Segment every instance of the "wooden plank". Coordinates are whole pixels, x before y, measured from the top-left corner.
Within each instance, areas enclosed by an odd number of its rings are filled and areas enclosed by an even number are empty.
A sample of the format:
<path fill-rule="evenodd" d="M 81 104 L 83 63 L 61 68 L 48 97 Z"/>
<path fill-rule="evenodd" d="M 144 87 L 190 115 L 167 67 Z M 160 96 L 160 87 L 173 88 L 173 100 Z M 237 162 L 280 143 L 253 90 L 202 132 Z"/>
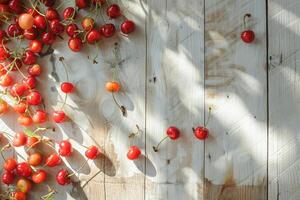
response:
<path fill-rule="evenodd" d="M 203 25 L 204 21 L 203 16 L 203 11 L 204 1 L 200 1 L 190 0 L 186 1 L 180 0 L 147 0 L 149 10 L 147 24 L 147 113 L 146 117 L 147 145 L 147 154 L 150 161 L 146 165 L 146 199 L 152 200 L 183 199 L 202 199 L 203 191 L 203 163 L 204 147 L 202 142 L 195 139 L 192 132 L 192 127 L 197 125 L 203 123 L 203 110 L 204 100 L 203 81 L 204 73 L 203 56 L 204 38 Z M 177 126 L 181 131 L 181 137 L 176 141 L 166 140 L 156 154 L 151 147 L 156 144 L 166 135 L 165 131 L 170 125 Z"/>
<path fill-rule="evenodd" d="M 286 200 L 284 199 L 295 200 L 300 198 L 299 188 L 300 186 L 300 158 L 299 153 L 300 149 L 299 144 L 299 130 L 300 126 L 298 120 L 300 116 L 300 111 L 299 102 L 300 98 L 299 94 L 299 50 L 300 40 L 299 36 L 300 30 L 300 21 L 299 14 L 300 2 L 296 0 L 287 1 L 279 0 L 269 0 L 269 53 L 269 96 L 270 100 L 269 107 L 270 134 L 269 149 L 269 199 Z"/>
<path fill-rule="evenodd" d="M 267 120 L 266 49 L 265 2 L 256 0 L 236 1 L 238 0 L 211 0 L 206 2 L 205 7 L 205 103 L 206 111 L 210 106 L 212 109 L 212 116 L 208 126 L 211 132 L 210 136 L 205 143 L 205 199 L 241 199 L 245 200 L 250 199 L 266 199 L 267 195 L 267 125 L 266 127 Z M 254 43 L 248 45 L 242 42 L 240 38 L 240 34 L 243 30 L 243 15 L 250 12 L 252 16 L 251 26 L 256 34 L 256 39 Z"/>

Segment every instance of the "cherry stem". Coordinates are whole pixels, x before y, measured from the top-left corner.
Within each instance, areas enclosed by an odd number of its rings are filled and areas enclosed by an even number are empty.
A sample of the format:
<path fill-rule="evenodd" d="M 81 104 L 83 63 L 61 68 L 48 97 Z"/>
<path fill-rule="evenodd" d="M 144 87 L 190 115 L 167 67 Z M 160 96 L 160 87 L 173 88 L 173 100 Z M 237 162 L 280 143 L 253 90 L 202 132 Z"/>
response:
<path fill-rule="evenodd" d="M 66 74 L 67 82 L 69 82 L 69 78 L 67 68 L 69 67 L 65 64 L 64 59 L 64 57 L 59 57 L 59 61 L 62 63 Z"/>
<path fill-rule="evenodd" d="M 40 139 L 38 141 L 34 143 L 30 146 L 28 148 L 26 151 L 27 152 L 29 152 L 33 147 L 43 141 Z"/>
<path fill-rule="evenodd" d="M 39 56 L 42 57 L 52 54 L 54 51 L 54 50 L 50 44 L 47 49 L 43 54 L 43 52 L 39 53 Z"/>
<path fill-rule="evenodd" d="M 153 150 L 156 152 L 158 152 L 159 147 L 165 140 L 169 138 L 168 136 L 164 137 L 157 145 L 158 146 L 153 146 Z"/>
<path fill-rule="evenodd" d="M 82 189 L 86 186 L 87 186 L 89 182 L 93 180 L 96 176 L 102 172 L 102 170 L 100 170 L 97 172 L 84 183 L 81 187 Z"/>
<path fill-rule="evenodd" d="M 115 103 L 119 108 L 123 116 L 126 117 L 127 114 L 126 109 L 125 107 L 120 105 L 117 101 L 115 97 L 114 92 L 112 92 L 112 96 Z"/>
<path fill-rule="evenodd" d="M 211 112 L 212 108 L 210 106 L 209 108 L 207 120 L 204 122 L 204 127 L 208 127 L 207 126 L 210 120 L 211 116 Z"/>
<path fill-rule="evenodd" d="M 66 104 L 68 94 L 67 96 L 67 94 L 66 92 L 64 99 L 64 101 L 60 109 L 61 111 L 63 109 Z"/>
<path fill-rule="evenodd" d="M 78 173 L 85 167 L 89 160 L 88 158 L 86 161 L 85 159 L 85 161 L 81 166 L 81 167 L 74 172 L 68 175 L 68 177 L 72 177 L 73 176 L 77 173 Z"/>
<path fill-rule="evenodd" d="M 9 144 L 5 145 L 5 146 L 1 148 L 0 152 L 1 156 L 2 157 L 5 162 L 6 160 L 6 159 L 4 155 L 3 156 L 3 151 L 11 147 L 11 146 L 12 145 Z"/>
<path fill-rule="evenodd" d="M 251 17 L 251 14 L 250 13 L 246 13 L 244 16 L 243 20 L 244 28 L 246 29 L 247 28 L 247 24 L 246 19 Z"/>

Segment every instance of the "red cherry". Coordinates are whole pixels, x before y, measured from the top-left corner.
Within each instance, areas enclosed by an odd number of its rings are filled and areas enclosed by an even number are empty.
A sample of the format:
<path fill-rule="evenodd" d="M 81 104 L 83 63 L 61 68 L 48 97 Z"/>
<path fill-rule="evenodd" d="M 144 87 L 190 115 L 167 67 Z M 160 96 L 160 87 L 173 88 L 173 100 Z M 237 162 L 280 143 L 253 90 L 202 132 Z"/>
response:
<path fill-rule="evenodd" d="M 75 87 L 74 86 L 72 83 L 68 82 L 64 82 L 61 84 L 61 88 L 62 92 L 67 93 L 72 93 L 73 92 Z"/>
<path fill-rule="evenodd" d="M 17 164 L 17 161 L 13 158 L 9 158 L 5 160 L 3 167 L 6 171 L 12 171 L 16 168 Z"/>
<path fill-rule="evenodd" d="M 15 83 L 10 90 L 10 92 L 11 96 L 16 97 L 20 97 L 24 94 L 27 89 L 26 85 L 18 83 Z"/>
<path fill-rule="evenodd" d="M 38 34 L 37 29 L 33 27 L 30 29 L 24 30 L 23 36 L 27 39 L 29 40 L 33 40 L 37 38 Z"/>
<path fill-rule="evenodd" d="M 136 146 L 131 146 L 129 149 L 129 150 L 127 154 L 127 158 L 131 160 L 135 160 L 136 159 L 140 156 L 141 152 L 141 150 Z"/>
<path fill-rule="evenodd" d="M 107 38 L 113 36 L 116 30 L 114 24 L 106 24 L 102 26 L 100 30 L 102 35 Z"/>
<path fill-rule="evenodd" d="M 59 154 L 62 156 L 67 157 L 71 155 L 73 150 L 72 148 L 72 144 L 67 140 L 64 140 L 60 142 L 59 145 Z"/>
<path fill-rule="evenodd" d="M 7 31 L 8 35 L 11 37 L 15 37 L 19 36 L 23 34 L 23 30 L 21 28 L 18 24 L 12 24 L 8 26 Z"/>
<path fill-rule="evenodd" d="M 22 60 L 24 64 L 31 65 L 35 63 L 36 63 L 37 57 L 32 51 L 27 50 L 24 54 Z"/>
<path fill-rule="evenodd" d="M 37 40 L 33 40 L 29 42 L 29 50 L 35 53 L 40 53 L 42 51 L 43 43 L 41 41 Z"/>
<path fill-rule="evenodd" d="M 89 17 L 86 17 L 82 20 L 81 24 L 84 30 L 89 31 L 94 27 L 94 23 L 95 23 L 93 18 Z"/>
<path fill-rule="evenodd" d="M 45 14 L 46 18 L 46 19 L 50 21 L 55 19 L 59 19 L 59 15 L 56 9 L 50 7 L 50 8 L 47 9 Z"/>
<path fill-rule="evenodd" d="M 0 65 L 0 76 L 5 75 L 7 72 L 6 68 L 1 64 Z"/>
<path fill-rule="evenodd" d="M 33 114 L 32 118 L 33 122 L 37 124 L 43 123 L 47 121 L 47 113 L 43 110 L 38 110 Z"/>
<path fill-rule="evenodd" d="M 65 121 L 66 120 L 66 116 L 64 112 L 62 111 L 54 111 L 52 117 L 54 122 L 59 123 L 61 123 Z"/>
<path fill-rule="evenodd" d="M 12 11 L 17 14 L 20 14 L 22 11 L 22 2 L 19 0 L 10 0 L 8 5 L 11 10 Z"/>
<path fill-rule="evenodd" d="M 38 13 L 36 9 L 38 8 L 34 9 L 32 8 L 28 8 L 27 11 L 27 13 L 33 16 L 33 17 L 37 15 L 38 15 Z"/>
<path fill-rule="evenodd" d="M 107 16 L 111 18 L 117 18 L 121 16 L 121 12 L 120 8 L 117 4 L 113 4 L 107 8 Z"/>
<path fill-rule="evenodd" d="M 7 70 L 9 70 L 16 71 L 22 67 L 22 61 L 19 59 L 14 59 L 10 58 L 8 62 L 8 65 L 6 66 Z"/>
<path fill-rule="evenodd" d="M 41 0 L 42 3 L 47 7 L 53 7 L 55 3 L 55 0 Z"/>
<path fill-rule="evenodd" d="M 53 44 L 56 38 L 55 34 L 54 34 L 51 32 L 45 32 L 47 33 L 43 33 L 41 37 L 42 38 L 42 42 L 47 45 L 49 45 Z"/>
<path fill-rule="evenodd" d="M 18 102 L 17 103 L 13 105 L 13 108 L 15 111 L 16 112 L 20 114 L 21 114 L 25 113 L 26 109 L 27 111 L 28 105 L 26 102 L 22 101 Z"/>
<path fill-rule="evenodd" d="M 50 24 L 50 29 L 53 33 L 57 35 L 62 34 L 64 30 L 64 25 L 57 19 L 55 19 L 51 21 Z"/>
<path fill-rule="evenodd" d="M 24 178 L 20 178 L 17 182 L 16 184 L 16 188 L 20 191 L 24 193 L 27 193 L 31 190 L 32 186 L 31 181 L 27 180 L 29 179 Z"/>
<path fill-rule="evenodd" d="M 135 29 L 135 23 L 133 21 L 129 20 L 125 20 L 121 25 L 121 29 L 122 33 L 127 34 L 132 33 Z"/>
<path fill-rule="evenodd" d="M 37 184 L 41 183 L 45 181 L 47 177 L 47 175 L 46 171 L 42 170 L 37 170 L 39 171 L 34 172 L 32 176 L 32 181 Z"/>
<path fill-rule="evenodd" d="M 30 116 L 26 115 L 21 115 L 17 118 L 17 122 L 22 126 L 31 126 L 32 124 L 32 118 Z"/>
<path fill-rule="evenodd" d="M 28 104 L 31 105 L 39 105 L 41 103 L 42 99 L 41 94 L 37 91 L 32 91 L 27 95 L 26 99 Z"/>
<path fill-rule="evenodd" d="M 42 156 L 41 154 L 36 152 L 37 153 L 34 153 L 30 155 L 29 155 L 28 159 L 28 163 L 32 166 L 37 166 L 41 164 L 42 162 Z"/>
<path fill-rule="evenodd" d="M 65 20 L 70 19 L 74 19 L 76 15 L 76 12 L 74 8 L 72 7 L 68 7 L 64 9 L 63 13 L 63 17 Z"/>
<path fill-rule="evenodd" d="M 88 1 L 86 0 L 76 0 L 75 3 L 76 1 L 76 6 L 81 9 L 84 8 L 86 8 L 88 5 Z"/>
<path fill-rule="evenodd" d="M 97 157 L 100 153 L 99 149 L 95 146 L 90 146 L 85 152 L 85 156 L 90 159 L 93 160 L 97 158 Z"/>
<path fill-rule="evenodd" d="M 55 154 L 50 154 L 52 155 L 48 156 L 45 162 L 45 165 L 49 167 L 54 167 L 60 164 L 61 163 L 61 159 L 59 155 Z"/>
<path fill-rule="evenodd" d="M 22 81 L 23 85 L 25 85 L 27 89 L 32 89 L 36 87 L 36 80 L 34 76 L 29 75 L 29 76 L 23 79 Z"/>
<path fill-rule="evenodd" d="M 175 140 L 179 138 L 180 134 L 180 132 L 178 128 L 172 126 L 168 128 L 166 132 L 166 133 L 170 139 Z"/>
<path fill-rule="evenodd" d="M 7 185 L 12 184 L 14 181 L 14 177 L 15 179 L 14 173 L 11 171 L 5 171 L 2 175 L 2 182 Z"/>
<path fill-rule="evenodd" d="M 26 194 L 20 191 L 16 191 L 12 193 L 12 199 L 15 200 L 26 200 Z"/>
<path fill-rule="evenodd" d="M 32 172 L 32 170 L 29 164 L 25 162 L 21 162 L 23 163 L 20 163 L 17 165 L 16 172 L 18 176 L 29 177 L 31 176 Z"/>
<path fill-rule="evenodd" d="M 0 21 L 1 21 L 0 23 L 2 24 L 1 22 L 5 21 L 10 17 L 11 13 L 9 6 L 2 3 L 1 5 L 0 3 Z"/>
<path fill-rule="evenodd" d="M 75 52 L 79 52 L 82 48 L 82 40 L 78 38 L 70 38 L 68 44 L 69 48 L 73 51 Z"/>
<path fill-rule="evenodd" d="M 86 38 L 87 42 L 91 44 L 95 43 L 99 41 L 101 36 L 99 31 L 95 30 L 97 29 L 93 29 L 87 34 Z"/>
<path fill-rule="evenodd" d="M 78 30 L 78 26 L 76 24 L 72 23 L 73 24 L 69 24 L 66 28 L 66 32 L 70 37 L 74 37 Z"/>
<path fill-rule="evenodd" d="M 13 139 L 13 143 L 12 141 L 13 146 L 18 147 L 24 146 L 26 144 L 27 140 L 27 135 L 26 135 L 22 132 L 18 132 L 20 133 L 16 133 Z"/>
<path fill-rule="evenodd" d="M 252 43 L 254 41 L 255 37 L 255 33 L 251 30 L 246 30 L 242 32 L 241 35 L 241 39 L 246 43 Z"/>
<path fill-rule="evenodd" d="M 28 137 L 26 143 L 26 147 L 31 148 L 35 147 L 40 141 L 40 139 L 36 137 Z"/>
<path fill-rule="evenodd" d="M 44 30 L 47 26 L 47 23 L 45 17 L 41 15 L 38 15 L 34 17 L 34 24 L 36 27 L 36 28 Z"/>
<path fill-rule="evenodd" d="M 209 131 L 206 127 L 202 127 L 201 126 L 197 127 L 194 129 L 193 130 L 195 137 L 200 140 L 204 140 L 208 137 L 209 133 Z"/>
<path fill-rule="evenodd" d="M 36 64 L 32 65 L 32 66 L 28 68 L 28 73 L 33 76 L 39 76 L 41 74 L 42 70 L 40 65 L 39 64 Z"/>
<path fill-rule="evenodd" d="M 5 61 L 8 57 L 9 59 L 10 55 L 8 51 L 5 47 L 1 45 L 0 48 L 0 61 Z"/>
<path fill-rule="evenodd" d="M 8 75 L 4 75 L 0 76 L 0 85 L 4 87 L 7 87 L 12 85 L 13 83 L 13 79 L 10 75 L 6 74 Z"/>
<path fill-rule="evenodd" d="M 68 171 L 64 169 L 62 169 L 57 173 L 56 178 L 56 180 L 58 184 L 62 185 L 66 185 L 70 183 L 71 182 Z"/>

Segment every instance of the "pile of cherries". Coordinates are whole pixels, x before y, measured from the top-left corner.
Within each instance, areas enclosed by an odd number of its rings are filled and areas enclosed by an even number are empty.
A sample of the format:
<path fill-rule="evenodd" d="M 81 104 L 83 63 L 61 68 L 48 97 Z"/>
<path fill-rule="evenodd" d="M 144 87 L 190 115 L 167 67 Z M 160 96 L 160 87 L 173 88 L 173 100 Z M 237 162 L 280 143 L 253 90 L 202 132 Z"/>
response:
<path fill-rule="evenodd" d="M 70 140 L 57 141 L 47 137 L 43 133 L 55 128 L 46 127 L 46 123 L 62 123 L 68 120 L 64 107 L 66 103 L 67 95 L 76 91 L 75 85 L 68 81 L 60 83 L 60 91 L 66 95 L 65 101 L 60 109 L 49 112 L 45 110 L 42 96 L 37 87 L 39 78 L 44 68 L 38 64 L 38 58 L 48 55 L 53 52 L 52 46 L 59 38 L 63 39 L 64 31 L 68 36 L 68 47 L 75 52 L 81 51 L 85 44 L 97 44 L 105 39 L 114 36 L 118 30 L 125 36 L 135 31 L 135 23 L 125 18 L 118 4 L 110 4 L 104 0 L 74 0 L 74 7 L 67 7 L 60 11 L 58 3 L 53 0 L 0 0 L 0 23 L 2 28 L 0 31 L 0 114 L 4 115 L 9 112 L 14 111 L 17 115 L 17 123 L 23 127 L 23 131 L 13 134 L 2 131 L 0 135 L 1 153 L 4 163 L 2 170 L 2 185 L 8 185 L 7 190 L 0 192 L 0 199 L 25 200 L 28 192 L 32 189 L 35 184 L 45 184 L 49 192 L 40 198 L 45 199 L 52 199 L 56 191 L 44 182 L 50 174 L 47 169 L 63 165 L 62 158 L 72 156 L 72 144 Z M 68 185 L 75 172 L 71 173 L 64 168 L 56 172 L 56 182 L 60 185 Z M 90 160 L 97 159 L 101 153 L 97 146 L 86 147 L 85 155 L 86 160 L 76 172 L 80 171 Z M 119 27 L 105 21 L 97 26 L 99 16 L 103 17 L 102 12 L 106 13 L 108 20 L 112 22 L 118 18 L 122 21 Z M 113 94 L 121 88 L 117 82 L 111 81 L 106 84 L 107 91 Z M 26 156 L 20 155 L 16 158 L 17 148 L 25 148 Z M 52 149 L 48 154 L 42 152 L 40 148 L 44 145 Z M 114 95 L 113 98 L 122 111 L 126 108 L 119 105 Z M 60 57 L 59 61 L 65 67 L 64 57 Z M 83 16 L 79 10 L 86 10 L 88 14 Z M 5 156 L 11 150 L 16 152 L 10 156 Z"/>

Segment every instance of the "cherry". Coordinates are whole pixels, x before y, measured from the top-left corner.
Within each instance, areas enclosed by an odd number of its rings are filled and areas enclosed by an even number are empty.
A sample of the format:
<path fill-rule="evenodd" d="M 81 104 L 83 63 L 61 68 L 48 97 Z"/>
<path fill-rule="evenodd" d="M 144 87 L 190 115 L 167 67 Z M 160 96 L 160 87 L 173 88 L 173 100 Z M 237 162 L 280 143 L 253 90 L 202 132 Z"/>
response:
<path fill-rule="evenodd" d="M 63 169 L 59 170 L 59 171 L 56 176 L 56 180 L 58 184 L 62 185 L 66 185 L 70 183 L 71 182 L 68 171 L 66 169 Z"/>
<path fill-rule="evenodd" d="M 170 140 L 175 140 L 179 138 L 180 134 L 180 133 L 179 129 L 173 126 L 172 126 L 168 128 L 166 132 L 167 136 L 162 139 L 158 144 L 157 146 L 153 146 L 153 150 L 156 152 L 158 151 L 159 147 L 162 143 L 164 141 L 168 138 L 172 139 Z"/>
<path fill-rule="evenodd" d="M 206 127 L 198 126 L 200 127 L 195 127 L 197 128 L 193 129 L 193 132 L 196 138 L 200 140 L 204 140 L 208 137 L 209 133 L 209 131 Z"/>
<path fill-rule="evenodd" d="M 36 153 L 31 154 L 28 158 L 28 164 L 30 164 L 32 166 L 37 166 L 41 164 L 42 160 L 42 156 L 41 154 L 36 152 Z"/>
<path fill-rule="evenodd" d="M 40 141 L 40 139 L 36 137 L 28 137 L 26 143 L 26 147 L 31 148 L 35 147 Z"/>
<path fill-rule="evenodd" d="M 36 28 L 44 30 L 47 26 L 47 23 L 45 17 L 41 15 L 38 15 L 34 17 L 34 24 L 36 27 Z"/>
<path fill-rule="evenodd" d="M 24 94 L 27 89 L 26 85 L 18 83 L 16 83 L 11 87 L 10 92 L 11 96 L 16 97 L 20 97 Z"/>
<path fill-rule="evenodd" d="M 13 60 L 15 59 L 10 58 L 9 61 L 8 65 L 7 67 L 9 71 L 11 69 L 12 71 L 16 71 L 22 67 L 22 61 L 19 59 Z"/>
<path fill-rule="evenodd" d="M 3 168 L 7 171 L 12 171 L 16 168 L 17 164 L 17 161 L 13 158 L 7 158 L 4 163 L 3 166 Z"/>
<path fill-rule="evenodd" d="M 78 30 L 78 26 L 74 23 L 69 24 L 66 28 L 66 32 L 70 37 L 74 37 Z"/>
<path fill-rule="evenodd" d="M 49 167 L 54 167 L 60 164 L 61 163 L 61 159 L 59 155 L 55 154 L 52 154 L 48 156 L 45 162 L 45 165 Z"/>
<path fill-rule="evenodd" d="M 64 112 L 62 111 L 54 111 L 52 117 L 54 122 L 59 123 L 61 123 L 65 121 L 66 120 L 66 116 Z"/>
<path fill-rule="evenodd" d="M 122 33 L 127 34 L 132 33 L 135 29 L 135 23 L 133 21 L 129 20 L 125 20 L 121 25 L 121 29 Z"/>
<path fill-rule="evenodd" d="M 24 64 L 31 65 L 36 63 L 37 57 L 32 51 L 27 50 L 24 54 L 22 60 Z"/>
<path fill-rule="evenodd" d="M 6 68 L 1 64 L 0 65 L 0 76 L 5 75 L 7 72 Z"/>
<path fill-rule="evenodd" d="M 39 53 L 41 52 L 43 47 L 43 43 L 41 41 L 37 40 L 33 40 L 29 42 L 29 50 L 35 53 Z"/>
<path fill-rule="evenodd" d="M 72 7 L 68 7 L 64 9 L 63 14 L 63 18 L 66 20 L 70 19 L 74 19 L 76 15 L 76 12 L 74 8 Z"/>
<path fill-rule="evenodd" d="M 13 172 L 11 171 L 5 171 L 2 175 L 2 182 L 7 185 L 12 184 L 14 181 L 15 176 Z"/>
<path fill-rule="evenodd" d="M 10 24 L 7 29 L 7 32 L 10 37 L 15 37 L 19 36 L 23 34 L 23 30 L 21 28 L 18 24 Z"/>
<path fill-rule="evenodd" d="M 41 74 L 42 70 L 41 66 L 39 64 L 36 64 L 32 65 L 32 66 L 28 68 L 28 73 L 33 76 L 39 76 Z"/>
<path fill-rule="evenodd" d="M 19 192 L 20 191 L 24 193 L 27 193 L 31 190 L 32 186 L 31 182 L 27 179 L 23 178 L 21 178 L 17 181 L 16 186 Z"/>
<path fill-rule="evenodd" d="M 129 149 L 129 150 L 127 154 L 127 158 L 131 160 L 135 160 L 136 159 L 140 156 L 141 152 L 141 150 L 136 146 L 131 146 Z"/>
<path fill-rule="evenodd" d="M 26 200 L 26 194 L 20 191 L 16 191 L 12 193 L 12 199 L 15 200 Z"/>
<path fill-rule="evenodd" d="M 100 153 L 99 149 L 95 146 L 90 146 L 85 152 L 85 156 L 90 159 L 93 160 L 97 158 L 97 157 Z"/>
<path fill-rule="evenodd" d="M 34 76 L 30 75 L 28 76 L 22 80 L 23 85 L 25 85 L 27 89 L 32 89 L 36 87 L 36 78 Z"/>
<path fill-rule="evenodd" d="M 14 111 L 20 114 L 26 113 L 25 112 L 27 109 L 28 108 L 28 104 L 24 101 L 21 101 L 16 103 L 13 105 L 13 109 L 16 110 Z"/>
<path fill-rule="evenodd" d="M 82 48 L 82 40 L 78 38 L 70 38 L 68 44 L 69 48 L 73 51 L 75 52 L 79 52 Z"/>
<path fill-rule="evenodd" d="M 43 123 L 47 121 L 47 113 L 43 110 L 38 110 L 33 114 L 32 119 L 34 123 L 39 124 Z"/>
<path fill-rule="evenodd" d="M 37 184 L 41 183 L 45 181 L 47 177 L 47 175 L 46 171 L 42 170 L 37 170 L 39 171 L 34 172 L 32 176 L 32 181 Z"/>
<path fill-rule="evenodd" d="M 26 144 L 27 140 L 27 135 L 26 135 L 22 132 L 18 132 L 20 133 L 16 133 L 13 139 L 13 143 L 12 141 L 13 146 L 18 147 L 24 146 Z"/>
<path fill-rule="evenodd" d="M 89 31 L 94 27 L 94 23 L 95 23 L 93 18 L 89 17 L 86 17 L 82 20 L 81 24 L 84 30 Z"/>
<path fill-rule="evenodd" d="M 8 112 L 9 108 L 8 103 L 2 99 L 0 99 L 0 114 L 3 114 Z"/>
<path fill-rule="evenodd" d="M 57 19 L 55 19 L 50 22 L 50 26 L 49 26 L 51 31 L 55 34 L 57 35 L 62 34 L 64 30 L 64 25 Z"/>
<path fill-rule="evenodd" d="M 21 28 L 25 30 L 32 28 L 34 23 L 34 19 L 32 15 L 27 13 L 25 13 L 21 14 L 18 18 L 18 23 Z"/>
<path fill-rule="evenodd" d="M 67 93 L 73 93 L 73 92 L 75 88 L 73 84 L 69 82 L 64 82 L 61 84 L 61 88 L 62 92 Z"/>
<path fill-rule="evenodd" d="M 42 38 L 42 42 L 47 45 L 49 45 L 53 44 L 56 38 L 55 34 L 54 34 L 51 32 L 45 32 L 47 33 L 43 33 L 41 37 Z"/>
<path fill-rule="evenodd" d="M 4 75 L 0 76 L 0 85 L 4 87 L 7 87 L 12 85 L 14 81 L 13 80 L 13 79 L 10 75 L 6 74 L 8 75 Z"/>
<path fill-rule="evenodd" d="M 8 5 L 11 10 L 12 11 L 17 14 L 20 14 L 22 11 L 22 7 L 21 3 L 22 4 L 20 0 L 10 0 Z"/>
<path fill-rule="evenodd" d="M 120 86 L 119 83 L 115 82 L 107 82 L 105 88 L 106 86 L 106 90 L 109 92 L 118 92 L 120 90 Z"/>
<path fill-rule="evenodd" d="M 91 44 L 95 43 L 99 41 L 101 36 L 99 31 L 95 30 L 97 29 L 93 29 L 89 32 L 88 33 L 86 37 L 87 42 Z"/>
<path fill-rule="evenodd" d="M 32 122 L 32 118 L 30 116 L 26 115 L 21 115 L 17 118 L 17 122 L 22 126 L 31 126 L 33 121 Z"/>
<path fill-rule="evenodd" d="M 88 1 L 86 0 L 76 0 L 75 3 L 76 1 L 76 6 L 81 9 L 84 8 L 86 8 L 88 5 Z"/>
<path fill-rule="evenodd" d="M 0 61 L 5 61 L 6 59 L 10 57 L 10 55 L 6 48 L 5 47 L 1 45 L 0 48 Z"/>
<path fill-rule="evenodd" d="M 29 40 L 33 40 L 37 38 L 38 34 L 37 29 L 34 27 L 33 27 L 30 29 L 24 30 L 23 36 L 27 39 Z"/>
<path fill-rule="evenodd" d="M 27 11 L 27 13 L 33 16 L 33 17 L 39 14 L 36 9 L 38 8 L 32 9 L 34 8 L 28 8 Z"/>
<path fill-rule="evenodd" d="M 21 162 L 23 163 L 20 163 L 17 165 L 16 172 L 18 176 L 26 177 L 30 177 L 32 173 L 32 170 L 29 164 L 25 162 Z"/>
<path fill-rule="evenodd" d="M 29 92 L 29 93 L 26 98 L 28 104 L 31 105 L 39 105 L 41 103 L 42 99 L 41 94 L 37 91 L 33 91 Z"/>
<path fill-rule="evenodd" d="M 107 8 L 107 16 L 111 18 L 117 18 L 121 16 L 121 12 L 120 8 L 117 4 L 113 4 Z"/>
<path fill-rule="evenodd" d="M 0 21 L 1 21 L 0 24 L 2 24 L 1 22 L 3 22 L 7 20 L 10 16 L 11 11 L 10 10 L 9 6 L 8 5 L 0 4 Z"/>
<path fill-rule="evenodd" d="M 60 142 L 59 145 L 59 154 L 62 156 L 67 157 L 71 155 L 73 150 L 72 149 L 72 145 L 68 140 L 64 140 Z"/>
<path fill-rule="evenodd" d="M 41 0 L 42 3 L 47 7 L 53 7 L 55 3 L 55 1 L 53 0 Z"/>
<path fill-rule="evenodd" d="M 114 24 L 107 24 L 103 25 L 100 29 L 102 35 L 107 38 L 113 36 L 116 30 Z"/>
<path fill-rule="evenodd" d="M 50 21 L 55 19 L 59 19 L 59 15 L 56 9 L 50 7 L 50 8 L 47 9 L 45 15 L 46 19 Z"/>
<path fill-rule="evenodd" d="M 246 22 L 247 18 L 250 18 L 251 16 L 252 15 L 248 13 L 246 14 L 245 14 L 243 19 L 244 27 L 245 30 L 241 33 L 241 37 L 242 41 L 244 41 L 246 43 L 252 43 L 254 41 L 255 37 L 255 33 L 251 30 L 247 28 L 247 24 Z"/>

